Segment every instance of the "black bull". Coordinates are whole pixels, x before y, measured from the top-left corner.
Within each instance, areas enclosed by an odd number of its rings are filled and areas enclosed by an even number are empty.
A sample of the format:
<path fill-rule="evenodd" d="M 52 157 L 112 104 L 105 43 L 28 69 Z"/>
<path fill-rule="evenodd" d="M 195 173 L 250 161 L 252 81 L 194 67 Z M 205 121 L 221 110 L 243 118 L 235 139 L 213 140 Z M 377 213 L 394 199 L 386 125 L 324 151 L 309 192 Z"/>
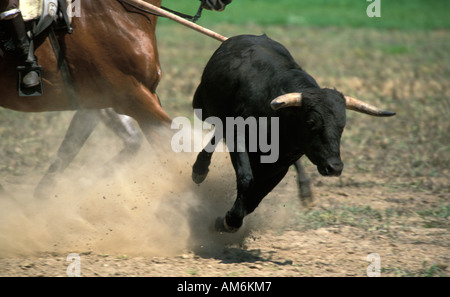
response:
<path fill-rule="evenodd" d="M 262 151 L 248 151 L 248 132 L 241 139 L 237 136 L 229 147 L 231 160 L 236 174 L 237 188 L 237 197 L 233 206 L 223 218 L 219 217 L 216 222 L 216 229 L 220 231 L 235 232 L 242 225 L 244 217 L 253 211 L 261 201 L 281 180 L 286 174 L 289 167 L 305 154 L 317 166 L 319 173 L 325 176 L 339 176 L 344 168 L 340 156 L 340 140 L 346 121 L 346 108 L 374 116 L 391 116 L 396 113 L 384 111 L 356 99 L 346 96 L 335 90 L 319 87 L 316 81 L 297 64 L 285 47 L 265 36 L 242 35 L 233 37 L 224 42 L 213 55 L 205 67 L 201 82 L 194 96 L 193 107 L 201 110 L 202 120 L 212 117 L 219 118 L 224 124 L 227 118 L 278 118 L 278 135 L 279 155 L 277 161 L 270 163 L 261 162 Z M 223 131 L 215 134 L 208 145 L 198 156 L 193 168 L 193 180 L 198 183 L 202 182 L 207 174 L 212 154 L 211 148 L 217 144 L 221 137 L 226 138 L 226 124 Z M 271 133 L 270 121 L 266 121 L 270 127 L 265 127 L 267 134 Z M 247 131 L 253 134 L 257 131 Z"/>

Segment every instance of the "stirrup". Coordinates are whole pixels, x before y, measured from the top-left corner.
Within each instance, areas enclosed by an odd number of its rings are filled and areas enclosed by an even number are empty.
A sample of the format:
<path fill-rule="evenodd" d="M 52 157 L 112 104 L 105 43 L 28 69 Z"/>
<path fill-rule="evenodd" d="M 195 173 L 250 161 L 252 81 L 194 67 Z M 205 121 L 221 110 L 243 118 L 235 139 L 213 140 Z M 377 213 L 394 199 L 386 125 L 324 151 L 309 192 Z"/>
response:
<path fill-rule="evenodd" d="M 43 92 L 42 74 L 42 70 L 41 66 L 37 65 L 35 66 L 18 66 L 17 69 L 18 76 L 17 79 L 17 89 L 20 97 L 21 96 L 25 96 L 23 97 L 32 96 L 42 96 Z M 39 78 L 39 84 L 33 87 L 31 87 L 27 88 L 22 85 L 22 79 L 26 74 L 30 72 L 30 71 L 34 71 L 38 74 Z"/>

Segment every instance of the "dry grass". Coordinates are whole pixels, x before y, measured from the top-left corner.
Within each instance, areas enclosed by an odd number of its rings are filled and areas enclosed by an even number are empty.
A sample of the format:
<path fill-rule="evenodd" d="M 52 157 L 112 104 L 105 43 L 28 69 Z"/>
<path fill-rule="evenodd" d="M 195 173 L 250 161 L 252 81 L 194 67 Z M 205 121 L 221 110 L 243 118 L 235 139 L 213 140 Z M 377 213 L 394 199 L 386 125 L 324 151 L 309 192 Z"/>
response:
<path fill-rule="evenodd" d="M 251 25 L 245 26 L 219 25 L 213 29 L 227 36 L 246 33 L 255 34 L 265 33 L 284 44 L 303 67 L 324 87 L 334 87 L 346 94 L 354 96 L 398 113 L 394 118 L 374 118 L 349 112 L 347 126 L 343 136 L 342 152 L 347 171 L 352 173 L 365 172 L 392 178 L 437 177 L 448 179 L 450 175 L 450 98 L 450 31 L 425 31 L 421 32 L 363 29 L 283 27 L 279 26 L 264 27 Z M 213 52 L 220 44 L 216 41 L 177 25 L 166 25 L 158 27 L 158 37 L 163 75 L 158 91 L 164 107 L 172 117 L 181 116 L 193 117 L 191 101 L 205 64 Z M 0 109 L 1 156 L 0 179 L 13 175 L 22 175 L 32 169 L 44 170 L 55 154 L 70 119 L 72 113 L 23 114 Z M 105 139 L 115 138 L 108 131 L 104 130 L 93 135 L 106 135 Z"/>

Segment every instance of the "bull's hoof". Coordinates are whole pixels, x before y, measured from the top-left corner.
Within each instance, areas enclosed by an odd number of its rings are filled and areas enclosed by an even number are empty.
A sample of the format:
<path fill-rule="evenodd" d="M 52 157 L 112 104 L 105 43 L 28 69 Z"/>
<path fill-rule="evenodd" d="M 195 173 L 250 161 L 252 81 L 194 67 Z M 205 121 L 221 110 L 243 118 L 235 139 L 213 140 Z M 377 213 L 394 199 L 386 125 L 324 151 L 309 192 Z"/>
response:
<path fill-rule="evenodd" d="M 226 222 L 225 218 L 221 217 L 218 217 L 215 222 L 215 230 L 218 232 L 236 233 L 239 229 L 228 225 Z"/>
<path fill-rule="evenodd" d="M 299 197 L 302 204 L 302 205 L 306 207 L 311 205 L 312 204 L 314 199 L 313 194 L 310 183 L 309 181 L 300 181 L 298 182 L 299 190 Z"/>
<path fill-rule="evenodd" d="M 197 184 L 201 184 L 206 178 L 208 174 L 208 170 L 206 173 L 202 174 L 197 173 L 193 171 L 192 174 L 192 180 Z"/>
<path fill-rule="evenodd" d="M 310 198 L 308 199 L 313 199 L 313 194 L 310 188 L 301 188 L 300 191 L 300 195 L 301 199 L 305 199 Z"/>
<path fill-rule="evenodd" d="M 308 196 L 310 197 L 300 197 L 300 200 L 302 207 L 308 208 L 312 208 L 313 207 L 315 202 L 314 201 L 314 197 L 312 196 Z"/>

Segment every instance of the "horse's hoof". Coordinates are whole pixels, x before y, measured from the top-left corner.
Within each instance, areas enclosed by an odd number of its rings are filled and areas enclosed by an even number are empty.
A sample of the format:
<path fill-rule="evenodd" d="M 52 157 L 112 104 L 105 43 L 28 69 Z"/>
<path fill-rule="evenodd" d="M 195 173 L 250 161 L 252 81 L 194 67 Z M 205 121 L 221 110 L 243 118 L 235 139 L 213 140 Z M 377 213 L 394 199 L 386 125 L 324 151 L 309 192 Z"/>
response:
<path fill-rule="evenodd" d="M 218 217 L 215 222 L 215 230 L 218 232 L 236 233 L 239 229 L 228 225 L 226 222 L 225 218 L 221 217 Z"/>
<path fill-rule="evenodd" d="M 6 190 L 5 190 L 1 184 L 0 185 L 0 196 L 4 196 L 2 195 L 6 196 L 8 194 Z"/>
<path fill-rule="evenodd" d="M 208 174 L 208 172 L 207 172 L 203 174 L 199 174 L 193 171 L 192 174 L 192 180 L 197 184 L 201 184 L 206 178 Z"/>
<path fill-rule="evenodd" d="M 53 189 L 54 189 L 56 185 L 56 181 L 52 178 L 46 178 L 44 177 L 36 187 L 34 192 L 34 196 L 36 199 L 40 199 L 44 200 L 50 198 L 51 193 Z"/>

